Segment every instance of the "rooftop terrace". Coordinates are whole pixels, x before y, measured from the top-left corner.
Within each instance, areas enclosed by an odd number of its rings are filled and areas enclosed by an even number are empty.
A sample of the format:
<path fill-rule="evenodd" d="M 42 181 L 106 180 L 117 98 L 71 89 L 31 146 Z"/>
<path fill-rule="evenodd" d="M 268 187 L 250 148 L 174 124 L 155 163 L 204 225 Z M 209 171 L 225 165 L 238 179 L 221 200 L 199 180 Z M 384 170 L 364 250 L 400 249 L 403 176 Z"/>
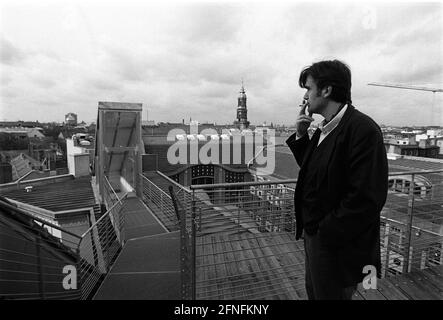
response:
<path fill-rule="evenodd" d="M 304 252 L 303 241 L 294 239 L 293 199 L 295 179 L 285 176 L 293 172 L 279 172 L 273 181 L 257 181 L 227 184 L 215 184 L 184 187 L 158 171 L 141 172 L 142 147 L 140 125 L 141 104 L 100 103 L 94 164 L 97 177 L 76 179 L 69 175 L 42 179 L 0 187 L 8 199 L 0 201 L 0 283 L 10 283 L 8 291 L 0 291 L 2 298 L 23 298 L 25 292 L 35 298 L 58 298 L 52 292 L 65 292 L 59 281 L 49 290 L 44 281 L 52 269 L 57 274 L 62 272 L 57 259 L 42 259 L 42 253 L 49 240 L 64 247 L 51 246 L 51 254 L 60 255 L 67 252 L 76 256 L 80 294 L 71 295 L 75 299 L 127 299 L 306 299 L 304 284 Z M 389 162 L 391 185 L 386 205 L 382 212 L 380 241 L 382 262 L 381 279 L 376 290 L 363 290 L 361 286 L 353 299 L 409 300 L 442 299 L 443 231 L 443 169 L 439 162 L 403 158 Z M 37 216 L 45 210 L 60 213 L 91 208 L 84 213 L 88 221 L 79 229 L 68 229 Z M 35 279 L 27 279 L 23 248 L 12 241 L 13 237 L 23 239 L 34 250 L 25 254 L 33 260 Z M 29 238 L 30 233 L 17 232 L 25 227 L 47 231 L 50 237 Z M 22 216 L 35 223 L 27 224 L 11 218 L 12 214 Z M 289 154 L 282 148 L 277 152 L 289 162 Z M 294 165 L 292 157 L 292 163 L 276 165 L 286 168 Z M 32 281 L 38 285 L 33 287 L 22 285 Z M 32 185 L 32 192 L 25 192 L 24 187 Z M 4 247 L 5 239 L 12 247 Z M 433 170 L 424 171 L 423 165 Z"/>

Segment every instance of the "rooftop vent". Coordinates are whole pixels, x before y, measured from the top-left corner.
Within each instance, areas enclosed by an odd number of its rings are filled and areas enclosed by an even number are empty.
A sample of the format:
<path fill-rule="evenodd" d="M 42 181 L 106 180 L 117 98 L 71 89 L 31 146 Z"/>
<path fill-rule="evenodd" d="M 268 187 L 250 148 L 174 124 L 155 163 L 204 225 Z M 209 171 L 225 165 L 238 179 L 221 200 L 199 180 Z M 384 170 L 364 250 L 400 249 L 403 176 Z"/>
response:
<path fill-rule="evenodd" d="M 89 141 L 85 140 L 81 140 L 80 143 L 80 145 L 85 146 L 90 146 L 91 144 Z"/>

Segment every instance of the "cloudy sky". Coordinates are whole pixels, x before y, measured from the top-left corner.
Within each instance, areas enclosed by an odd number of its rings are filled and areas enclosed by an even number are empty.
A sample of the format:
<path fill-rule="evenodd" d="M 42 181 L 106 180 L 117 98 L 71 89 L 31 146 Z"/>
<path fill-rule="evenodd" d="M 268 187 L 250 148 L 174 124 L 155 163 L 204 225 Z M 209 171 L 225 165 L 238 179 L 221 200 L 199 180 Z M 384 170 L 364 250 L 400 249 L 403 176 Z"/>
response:
<path fill-rule="evenodd" d="M 357 108 L 373 117 L 379 123 L 397 125 L 416 125 L 443 124 L 443 93 L 437 93 L 368 86 L 369 81 L 443 88 L 443 3 L 373 2 L 357 5 L 347 2 L 317 2 L 311 3 L 284 1 L 254 2 L 246 1 L 177 2 L 107 1 L 0 1 L 0 120 L 63 121 L 66 112 L 77 112 L 80 121 L 95 121 L 98 101 L 143 102 L 143 119 L 176 122 L 195 120 L 202 122 L 231 123 L 235 118 L 238 92 L 243 79 L 248 98 L 248 116 L 252 124 L 269 123 L 293 124 L 304 92 L 298 85 L 298 76 L 303 67 L 322 59 L 338 58 L 350 65 L 353 75 L 353 101 Z"/>

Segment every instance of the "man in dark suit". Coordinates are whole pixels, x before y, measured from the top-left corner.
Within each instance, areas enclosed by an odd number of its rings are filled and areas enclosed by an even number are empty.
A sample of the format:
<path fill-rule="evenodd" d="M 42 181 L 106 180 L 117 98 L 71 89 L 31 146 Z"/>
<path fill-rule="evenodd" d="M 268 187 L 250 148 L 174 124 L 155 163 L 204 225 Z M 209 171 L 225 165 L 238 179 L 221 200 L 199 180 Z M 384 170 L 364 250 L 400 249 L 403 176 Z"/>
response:
<path fill-rule="evenodd" d="M 286 142 L 292 151 L 300 169 L 295 191 L 296 239 L 300 239 L 304 233 L 306 276 L 306 288 L 309 299 L 351 299 L 358 283 L 371 274 L 363 271 L 365 267 L 377 272 L 371 276 L 380 276 L 380 213 L 386 201 L 388 185 L 388 167 L 386 153 L 380 128 L 371 118 L 355 109 L 351 102 L 351 73 L 349 67 L 339 60 L 317 62 L 301 71 L 299 82 L 300 86 L 306 89 L 305 100 L 296 122 L 297 131 Z M 324 119 L 310 139 L 307 130 L 313 120 L 313 113 L 322 115 Z"/>

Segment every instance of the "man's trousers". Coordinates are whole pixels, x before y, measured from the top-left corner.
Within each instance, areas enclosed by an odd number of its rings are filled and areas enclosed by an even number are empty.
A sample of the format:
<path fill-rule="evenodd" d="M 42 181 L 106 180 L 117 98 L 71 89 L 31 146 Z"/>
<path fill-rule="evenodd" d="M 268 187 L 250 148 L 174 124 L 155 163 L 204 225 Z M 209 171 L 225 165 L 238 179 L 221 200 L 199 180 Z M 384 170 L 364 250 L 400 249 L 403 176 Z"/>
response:
<path fill-rule="evenodd" d="M 351 300 L 352 296 L 356 289 L 356 285 L 351 287 L 344 287 L 341 280 L 340 272 L 337 260 L 337 255 L 333 249 L 323 247 L 320 244 L 318 233 L 311 236 L 304 232 L 305 258 L 305 267 L 306 271 L 305 282 L 307 292 L 309 300 Z"/>

